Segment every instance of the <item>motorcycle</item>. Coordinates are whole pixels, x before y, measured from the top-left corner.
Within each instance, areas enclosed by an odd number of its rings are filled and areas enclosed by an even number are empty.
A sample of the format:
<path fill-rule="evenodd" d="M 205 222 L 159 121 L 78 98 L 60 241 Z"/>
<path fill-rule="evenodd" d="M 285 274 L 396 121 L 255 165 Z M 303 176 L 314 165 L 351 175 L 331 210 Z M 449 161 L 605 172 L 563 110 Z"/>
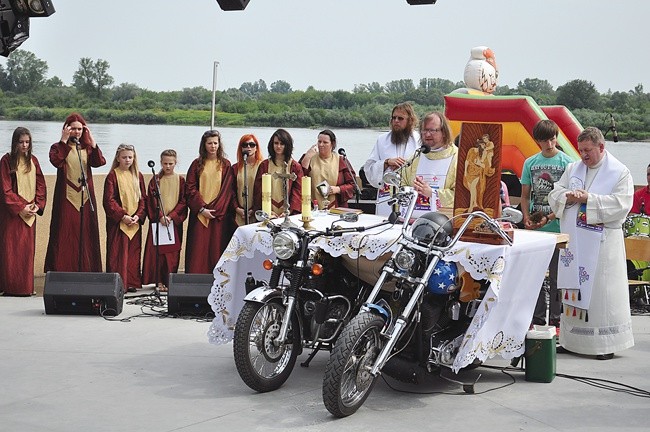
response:
<path fill-rule="evenodd" d="M 378 376 L 382 373 L 402 382 L 417 383 L 429 374 L 450 371 L 466 332 L 487 289 L 488 283 L 481 283 L 477 298 L 461 303 L 457 268 L 455 263 L 447 263 L 442 260 L 444 253 L 452 248 L 474 221 L 482 219 L 479 229 L 499 235 L 507 244 L 512 245 L 512 240 L 497 221 L 480 211 L 470 212 L 454 236 L 451 222 L 444 214 L 433 212 L 425 213 L 410 224 L 410 219 L 416 203 L 417 193 L 410 187 L 402 186 L 394 197 L 406 211 L 397 248 L 385 265 L 371 292 L 357 314 L 345 327 L 331 352 L 325 371 L 322 393 L 325 406 L 335 417 L 346 417 L 356 412 L 369 396 Z M 515 223 L 522 213 L 508 208 L 506 219 Z M 383 180 L 399 188 L 399 177 L 392 174 Z M 389 282 L 395 286 L 391 293 L 382 289 Z M 463 387 L 469 393 L 474 389 L 472 385 Z"/>
<path fill-rule="evenodd" d="M 325 236 L 340 236 L 347 233 L 359 232 L 395 222 L 387 221 L 366 227 L 343 228 L 334 225 L 339 221 L 356 222 L 359 215 L 352 213 L 343 214 L 326 230 L 304 229 L 293 224 L 286 218 L 282 224 L 276 224 L 269 220 L 267 215 L 260 212 L 256 215 L 270 231 L 275 260 L 264 260 L 264 268 L 271 271 L 269 280 L 254 280 L 250 274 L 246 280 L 247 292 L 245 303 L 236 322 L 233 344 L 235 364 L 240 377 L 251 388 L 259 392 L 273 391 L 281 386 L 289 377 L 293 369 L 298 355 L 306 348 L 312 350 L 305 362 L 300 365 L 306 368 L 318 351 L 331 349 L 344 326 L 359 309 L 371 286 L 354 277 L 344 268 L 339 259 L 334 258 L 313 244 L 315 239 Z"/>

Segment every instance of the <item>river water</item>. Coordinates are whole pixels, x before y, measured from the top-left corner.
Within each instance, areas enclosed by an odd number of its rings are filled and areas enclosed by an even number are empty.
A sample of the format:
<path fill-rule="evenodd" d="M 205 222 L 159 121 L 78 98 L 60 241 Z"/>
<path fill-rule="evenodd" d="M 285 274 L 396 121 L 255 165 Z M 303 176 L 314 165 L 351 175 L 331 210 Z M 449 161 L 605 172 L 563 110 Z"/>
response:
<path fill-rule="evenodd" d="M 122 143 L 133 144 L 136 149 L 140 170 L 148 172 L 147 161 L 152 160 L 156 163 L 156 171 L 160 168 L 159 155 L 165 149 L 174 148 L 179 155 L 177 169 L 178 173 L 185 173 L 193 159 L 197 157 L 201 134 L 209 128 L 198 126 L 105 124 L 89 124 L 90 129 L 107 160 L 107 164 L 93 172 L 105 173 L 109 171 L 117 146 Z M 27 127 L 32 133 L 34 154 L 39 160 L 45 174 L 55 174 L 57 170 L 49 163 L 48 154 L 51 144 L 60 139 L 62 122 L 22 121 L 0 120 L 0 154 L 10 151 L 11 137 L 14 129 L 19 126 Z M 337 148 L 343 148 L 356 172 L 360 169 L 370 153 L 380 131 L 371 129 L 336 129 Z M 646 185 L 646 169 L 650 161 L 650 143 L 608 142 L 607 149 L 630 169 L 636 185 Z M 236 161 L 235 151 L 240 137 L 244 134 L 251 133 L 256 135 L 266 155 L 266 148 L 269 138 L 276 128 L 260 127 L 216 127 L 222 134 L 225 150 L 232 162 Z M 315 144 L 319 130 L 302 128 L 286 128 L 294 139 L 294 158 L 298 158 L 311 146 Z"/>

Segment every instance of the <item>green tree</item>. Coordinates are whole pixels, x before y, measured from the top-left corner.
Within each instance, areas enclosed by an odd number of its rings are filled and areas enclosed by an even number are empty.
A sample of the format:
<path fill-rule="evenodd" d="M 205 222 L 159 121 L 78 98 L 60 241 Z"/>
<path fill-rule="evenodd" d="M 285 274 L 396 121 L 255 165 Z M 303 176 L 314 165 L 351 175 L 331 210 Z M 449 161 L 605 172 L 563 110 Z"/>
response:
<path fill-rule="evenodd" d="M 270 91 L 274 93 L 286 94 L 292 92 L 292 90 L 291 86 L 288 82 L 281 80 L 280 80 L 273 82 L 270 86 Z"/>
<path fill-rule="evenodd" d="M 536 78 L 527 78 L 518 83 L 515 93 L 522 95 L 530 96 L 536 100 L 540 105 L 547 105 L 555 102 L 555 92 L 552 85 L 547 80 L 543 80 Z"/>
<path fill-rule="evenodd" d="M 242 83 L 239 89 L 240 91 L 249 96 L 256 97 L 263 93 L 267 93 L 268 89 L 266 84 L 264 80 L 261 79 L 253 83 L 249 82 Z"/>
<path fill-rule="evenodd" d="M 415 90 L 415 87 L 413 83 L 413 80 L 409 79 L 402 79 L 400 80 L 396 80 L 388 82 L 384 87 L 388 93 L 406 93 Z"/>
<path fill-rule="evenodd" d="M 565 106 L 570 109 L 574 109 L 585 108 L 595 110 L 600 110 L 600 96 L 592 82 L 584 80 L 577 79 L 568 82 L 557 89 L 557 103 Z"/>
<path fill-rule="evenodd" d="M 379 94 L 384 92 L 385 90 L 383 86 L 377 82 L 374 82 L 366 84 L 359 84 L 354 86 L 354 93 L 366 93 Z"/>
<path fill-rule="evenodd" d="M 47 72 L 49 68 L 46 62 L 36 57 L 31 51 L 17 50 L 7 59 L 6 68 L 3 79 L 0 73 L 0 78 L 4 83 L 2 88 L 13 92 L 24 94 L 43 86 Z"/>
<path fill-rule="evenodd" d="M 79 67 L 73 76 L 73 86 L 79 91 L 91 97 L 101 98 L 104 92 L 113 84 L 114 80 L 112 76 L 107 73 L 110 66 L 107 61 L 100 59 L 94 61 L 89 58 L 85 57 L 80 59 L 79 63 Z"/>
<path fill-rule="evenodd" d="M 112 91 L 112 100 L 118 102 L 123 102 L 134 99 L 141 94 L 141 90 L 136 84 L 128 83 L 121 83 L 120 85 L 113 88 Z"/>

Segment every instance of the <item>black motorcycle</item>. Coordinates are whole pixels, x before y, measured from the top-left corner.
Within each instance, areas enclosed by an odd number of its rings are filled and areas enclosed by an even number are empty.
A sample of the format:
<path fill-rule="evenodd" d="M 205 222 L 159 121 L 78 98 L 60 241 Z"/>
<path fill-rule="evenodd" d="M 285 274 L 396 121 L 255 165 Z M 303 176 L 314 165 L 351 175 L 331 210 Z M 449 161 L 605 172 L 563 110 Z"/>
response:
<path fill-rule="evenodd" d="M 266 218 L 264 223 L 273 237 L 272 244 L 276 259 L 264 261 L 264 267 L 271 272 L 269 279 L 257 281 L 249 275 L 246 282 L 247 290 L 251 290 L 244 299 L 245 303 L 236 322 L 233 344 L 235 364 L 240 377 L 251 388 L 259 392 L 267 392 L 279 388 L 289 377 L 299 354 L 306 348 L 312 350 L 308 358 L 300 365 L 306 368 L 319 350 L 330 350 L 347 322 L 355 315 L 371 287 L 353 276 L 343 266 L 340 259 L 331 256 L 313 244 L 314 240 L 323 236 L 340 236 L 344 234 L 357 232 L 391 223 L 387 221 L 368 227 L 357 227 L 343 228 L 334 225 L 340 222 L 357 222 L 358 215 L 349 213 L 343 215 L 328 228 L 324 230 L 305 229 L 290 223 L 287 218 L 283 224 L 274 224 Z"/>
<path fill-rule="evenodd" d="M 495 233 L 511 245 L 512 241 L 497 221 L 478 211 L 466 214 L 467 218 L 452 238 L 452 222 L 441 213 L 429 212 L 416 219 L 411 225 L 409 221 L 414 209 L 417 194 L 411 187 L 402 187 L 396 197 L 402 207 L 407 207 L 398 248 L 384 266 L 378 280 L 359 312 L 346 326 L 331 352 L 325 372 L 322 392 L 325 406 L 334 416 L 343 417 L 353 414 L 363 404 L 370 393 L 380 372 L 404 382 L 417 383 L 425 374 L 438 373 L 451 367 L 458 352 L 465 333 L 487 289 L 487 284 L 479 285 L 477 298 L 461 303 L 458 276 L 455 263 L 445 263 L 442 259 L 445 252 L 451 249 L 476 218 L 483 219 L 480 229 Z M 389 282 L 394 284 L 395 289 L 388 293 L 383 288 Z M 514 209 L 507 212 L 514 219 L 521 214 Z"/>

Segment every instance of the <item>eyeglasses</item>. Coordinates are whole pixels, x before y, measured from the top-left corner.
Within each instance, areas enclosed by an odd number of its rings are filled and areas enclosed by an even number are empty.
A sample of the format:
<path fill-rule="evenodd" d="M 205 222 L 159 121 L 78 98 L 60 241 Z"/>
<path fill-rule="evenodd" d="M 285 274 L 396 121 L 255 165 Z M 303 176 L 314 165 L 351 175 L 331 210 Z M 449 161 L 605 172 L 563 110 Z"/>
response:
<path fill-rule="evenodd" d="M 391 119 L 393 121 L 401 121 L 405 120 L 405 117 L 401 116 L 392 116 Z"/>
<path fill-rule="evenodd" d="M 256 143 L 252 142 L 241 143 L 241 148 L 247 148 L 245 147 L 251 148 L 255 148 L 257 146 Z"/>
<path fill-rule="evenodd" d="M 431 133 L 431 134 L 440 132 L 443 130 L 439 128 L 434 128 L 432 129 L 423 129 L 422 132 L 423 134 L 427 134 Z"/>

